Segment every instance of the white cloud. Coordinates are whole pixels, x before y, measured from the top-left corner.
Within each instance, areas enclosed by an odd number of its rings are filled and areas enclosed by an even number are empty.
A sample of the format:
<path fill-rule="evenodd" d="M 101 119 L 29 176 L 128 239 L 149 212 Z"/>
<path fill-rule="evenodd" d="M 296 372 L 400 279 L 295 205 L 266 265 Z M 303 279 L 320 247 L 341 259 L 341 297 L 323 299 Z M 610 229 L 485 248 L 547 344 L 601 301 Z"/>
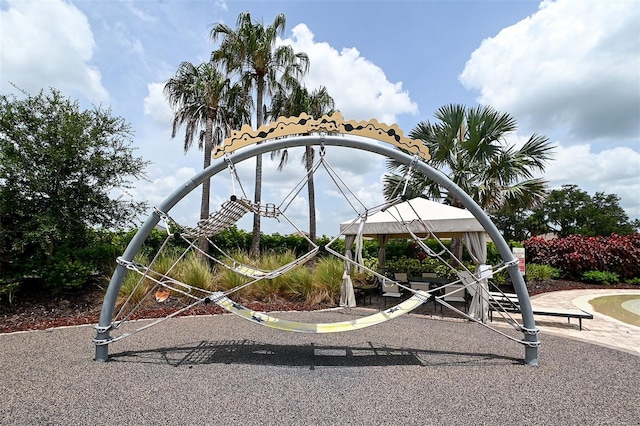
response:
<path fill-rule="evenodd" d="M 171 193 L 190 178 L 194 176 L 196 172 L 195 169 L 188 167 L 181 167 L 169 174 L 168 175 L 166 169 L 156 170 L 155 172 L 159 172 L 157 176 L 151 176 L 149 181 L 142 181 L 137 186 L 135 192 L 139 199 L 147 200 L 151 206 L 155 206 L 161 202 Z M 153 169 L 150 174 L 155 174 Z"/>
<path fill-rule="evenodd" d="M 228 10 L 228 6 L 226 1 L 222 0 L 215 0 L 214 5 L 224 11 L 226 11 Z"/>
<path fill-rule="evenodd" d="M 94 38 L 87 17 L 73 5 L 60 0 L 42 1 L 23 1 L 9 0 L 5 4 L 9 6 L 0 11 L 0 19 L 2 31 L 0 55 L 1 86 L 3 91 L 11 91 L 9 82 L 33 94 L 49 87 L 54 87 L 64 92 L 79 93 L 96 102 L 109 100 L 109 93 L 102 84 L 101 72 L 91 62 L 95 48 Z"/>
<path fill-rule="evenodd" d="M 144 99 L 144 114 L 151 117 L 155 123 L 165 126 L 170 125 L 172 118 L 172 112 L 163 94 L 164 83 L 148 83 L 148 94 Z"/>
<path fill-rule="evenodd" d="M 149 180 L 143 181 L 138 181 L 131 193 L 135 200 L 147 202 L 150 209 L 157 207 L 171 194 L 196 174 L 196 169 L 189 167 L 180 167 L 168 173 L 166 168 L 162 168 L 152 167 L 149 171 Z M 196 223 L 199 218 L 201 195 L 201 187 L 198 187 L 184 198 L 173 208 L 168 212 L 171 217 L 179 223 L 192 226 Z M 151 213 L 152 210 L 148 210 L 147 215 Z M 141 220 L 147 219 L 145 215 Z"/>
<path fill-rule="evenodd" d="M 131 11 L 131 13 L 141 20 L 145 22 L 157 22 L 157 18 L 154 16 L 147 13 L 139 8 L 135 6 L 133 2 L 129 2 L 126 4 L 127 8 Z"/>
<path fill-rule="evenodd" d="M 567 184 L 575 184 L 591 194 L 598 191 L 618 195 L 621 199 L 620 204 L 631 217 L 637 218 L 640 211 L 640 88 L 640 1 L 594 1 L 559 0 L 543 1 L 536 13 L 501 31 L 494 37 L 485 39 L 473 53 L 459 78 L 467 88 L 480 90 L 479 102 L 510 113 L 516 117 L 523 130 L 536 132 L 561 141 L 545 176 L 554 188 Z"/>
<path fill-rule="evenodd" d="M 144 48 L 141 41 L 133 35 L 129 29 L 125 24 L 121 22 L 117 22 L 112 29 L 112 40 L 116 43 L 120 45 L 125 51 L 129 51 L 135 54 L 139 59 L 139 60 L 144 61 Z"/>
<path fill-rule="evenodd" d="M 576 140 L 587 141 L 605 137 L 638 139 L 640 132 L 640 38 L 638 27 L 640 20 L 640 1 L 599 1 L 559 0 L 543 2 L 535 14 L 501 31 L 494 37 L 485 40 L 473 53 L 460 76 L 462 82 L 467 88 L 480 90 L 479 102 L 507 111 L 535 129 L 554 129 L 563 131 Z"/>
<path fill-rule="evenodd" d="M 396 123 L 398 114 L 417 114 L 418 109 L 416 103 L 412 101 L 407 91 L 402 90 L 402 82 L 393 83 L 388 81 L 383 70 L 362 56 L 356 48 L 344 48 L 339 52 L 327 43 L 315 43 L 313 34 L 305 24 L 300 24 L 292 29 L 293 38 L 281 42 L 292 45 L 295 51 L 301 51 L 307 53 L 310 61 L 310 69 L 304 80 L 308 88 L 315 88 L 324 85 L 335 101 L 336 105 L 346 119 L 368 120 L 374 117 L 380 121 L 389 124 Z"/>

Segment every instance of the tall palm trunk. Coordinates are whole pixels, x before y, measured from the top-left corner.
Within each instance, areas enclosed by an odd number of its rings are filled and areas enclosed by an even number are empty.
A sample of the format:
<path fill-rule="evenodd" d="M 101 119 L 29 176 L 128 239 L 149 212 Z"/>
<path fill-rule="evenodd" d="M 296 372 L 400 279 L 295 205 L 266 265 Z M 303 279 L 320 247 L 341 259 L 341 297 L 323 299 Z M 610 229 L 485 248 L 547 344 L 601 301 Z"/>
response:
<path fill-rule="evenodd" d="M 213 141 L 213 120 L 210 115 L 207 118 L 205 131 L 204 152 L 204 161 L 203 168 L 205 169 L 209 167 L 211 163 L 211 156 Z M 202 185 L 202 193 L 201 202 L 200 219 L 203 220 L 209 218 L 210 202 L 210 178 L 206 178 Z M 206 237 L 199 237 L 198 244 L 200 250 L 205 253 L 208 253 L 208 242 Z"/>
<path fill-rule="evenodd" d="M 254 213 L 253 219 L 252 240 L 249 255 L 253 258 L 258 258 L 260 255 L 260 247 L 261 219 L 260 214 Z M 259 206 L 261 202 L 262 171 L 262 154 L 256 156 L 256 164 L 255 183 L 254 200 L 255 204 Z"/>
<path fill-rule="evenodd" d="M 305 147 L 306 153 L 306 159 L 305 163 L 307 174 L 307 182 L 309 206 L 309 238 L 314 244 L 316 241 L 316 231 L 317 233 L 316 225 L 315 192 L 314 182 L 312 170 L 313 164 L 313 149 L 309 146 Z M 312 248 L 310 244 L 310 249 Z"/>
<path fill-rule="evenodd" d="M 260 245 L 261 219 L 259 214 L 254 213 L 252 235 L 252 240 L 249 255 L 254 258 L 260 257 Z M 262 172 L 262 154 L 256 156 L 255 188 L 254 195 L 254 202 L 259 206 L 261 202 Z M 257 105 L 256 109 L 257 123 L 257 128 L 263 125 L 263 106 L 264 84 L 264 77 L 257 79 Z"/>

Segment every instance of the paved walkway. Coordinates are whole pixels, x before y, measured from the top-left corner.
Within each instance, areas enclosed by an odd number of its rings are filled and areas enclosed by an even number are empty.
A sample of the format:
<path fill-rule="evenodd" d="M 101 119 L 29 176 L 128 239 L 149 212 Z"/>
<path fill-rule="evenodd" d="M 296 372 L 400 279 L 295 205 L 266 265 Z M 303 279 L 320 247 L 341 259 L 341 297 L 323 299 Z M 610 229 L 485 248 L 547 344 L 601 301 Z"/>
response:
<path fill-rule="evenodd" d="M 539 316 L 535 317 L 536 325 L 542 333 L 541 342 L 544 338 L 544 334 L 553 334 L 612 348 L 635 354 L 640 356 L 640 327 L 627 324 L 605 315 L 596 312 L 590 304 L 589 300 L 602 296 L 628 294 L 637 294 L 640 298 L 640 290 L 597 290 L 574 290 L 550 292 L 532 296 L 532 304 L 538 307 L 554 308 L 579 309 L 593 314 L 594 319 L 583 319 L 583 330 L 578 329 L 578 320 L 573 318 L 572 323 L 568 323 L 566 318 L 558 317 Z M 499 318 L 494 315 L 494 322 Z"/>

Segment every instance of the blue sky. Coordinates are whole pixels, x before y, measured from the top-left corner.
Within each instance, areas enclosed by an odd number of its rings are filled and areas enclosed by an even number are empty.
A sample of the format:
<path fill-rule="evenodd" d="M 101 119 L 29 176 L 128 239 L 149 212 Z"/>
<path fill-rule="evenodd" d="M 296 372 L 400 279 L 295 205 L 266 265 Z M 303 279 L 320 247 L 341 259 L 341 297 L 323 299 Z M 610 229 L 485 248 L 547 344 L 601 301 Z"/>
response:
<path fill-rule="evenodd" d="M 202 153 L 196 150 L 183 155 L 181 138 L 170 139 L 170 111 L 162 96 L 162 84 L 173 75 L 182 61 L 197 63 L 207 60 L 214 46 L 207 38 L 212 25 L 221 21 L 234 28 L 238 13 L 249 10 L 253 18 L 270 24 L 277 13 L 285 13 L 287 25 L 283 42 L 310 55 L 311 69 L 304 81 L 308 87 L 326 86 L 346 119 L 394 121 L 407 133 L 420 121 L 431 120 L 436 109 L 448 103 L 487 104 L 516 116 L 521 129 L 509 139 L 518 145 L 535 132 L 545 135 L 556 145 L 555 159 L 544 174 L 553 189 L 572 182 L 592 195 L 597 191 L 618 194 L 630 218 L 640 218 L 640 2 L 636 0 L 476 1 L 124 1 L 0 0 L 0 91 L 4 94 L 16 92 L 10 82 L 35 95 L 42 88 L 55 87 L 87 107 L 94 103 L 110 107 L 134 126 L 137 153 L 153 163 L 148 169 L 148 182 L 138 182 L 132 195 L 155 205 L 202 167 Z M 364 160 L 344 162 L 345 173 L 362 198 L 374 202 L 380 199 L 382 164 Z M 320 233 L 335 234 L 338 221 L 350 219 L 348 213 L 337 214 L 330 197 L 319 194 Z M 300 166 L 294 159 L 283 173 L 266 175 L 274 184 L 265 188 L 265 200 L 282 196 L 276 191 L 297 180 Z M 198 219 L 198 194 L 176 208 L 175 215 L 188 225 Z M 223 180 L 213 191 L 213 210 L 229 195 Z M 301 218 L 306 213 L 303 193 L 297 201 Z"/>

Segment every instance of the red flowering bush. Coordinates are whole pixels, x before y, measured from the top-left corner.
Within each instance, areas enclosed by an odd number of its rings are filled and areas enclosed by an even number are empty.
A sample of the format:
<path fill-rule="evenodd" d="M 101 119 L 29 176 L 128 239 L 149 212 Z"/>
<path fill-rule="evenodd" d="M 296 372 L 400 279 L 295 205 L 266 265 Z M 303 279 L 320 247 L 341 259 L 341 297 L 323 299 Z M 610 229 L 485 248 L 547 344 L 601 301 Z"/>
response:
<path fill-rule="evenodd" d="M 613 234 L 607 237 L 591 237 L 575 235 L 547 241 L 541 238 L 532 237 L 523 243 L 526 251 L 527 262 L 532 263 L 549 265 L 562 270 L 568 278 L 577 279 L 584 273 L 588 271 L 599 271 L 616 273 L 621 279 L 640 277 L 640 232 L 623 236 Z"/>

